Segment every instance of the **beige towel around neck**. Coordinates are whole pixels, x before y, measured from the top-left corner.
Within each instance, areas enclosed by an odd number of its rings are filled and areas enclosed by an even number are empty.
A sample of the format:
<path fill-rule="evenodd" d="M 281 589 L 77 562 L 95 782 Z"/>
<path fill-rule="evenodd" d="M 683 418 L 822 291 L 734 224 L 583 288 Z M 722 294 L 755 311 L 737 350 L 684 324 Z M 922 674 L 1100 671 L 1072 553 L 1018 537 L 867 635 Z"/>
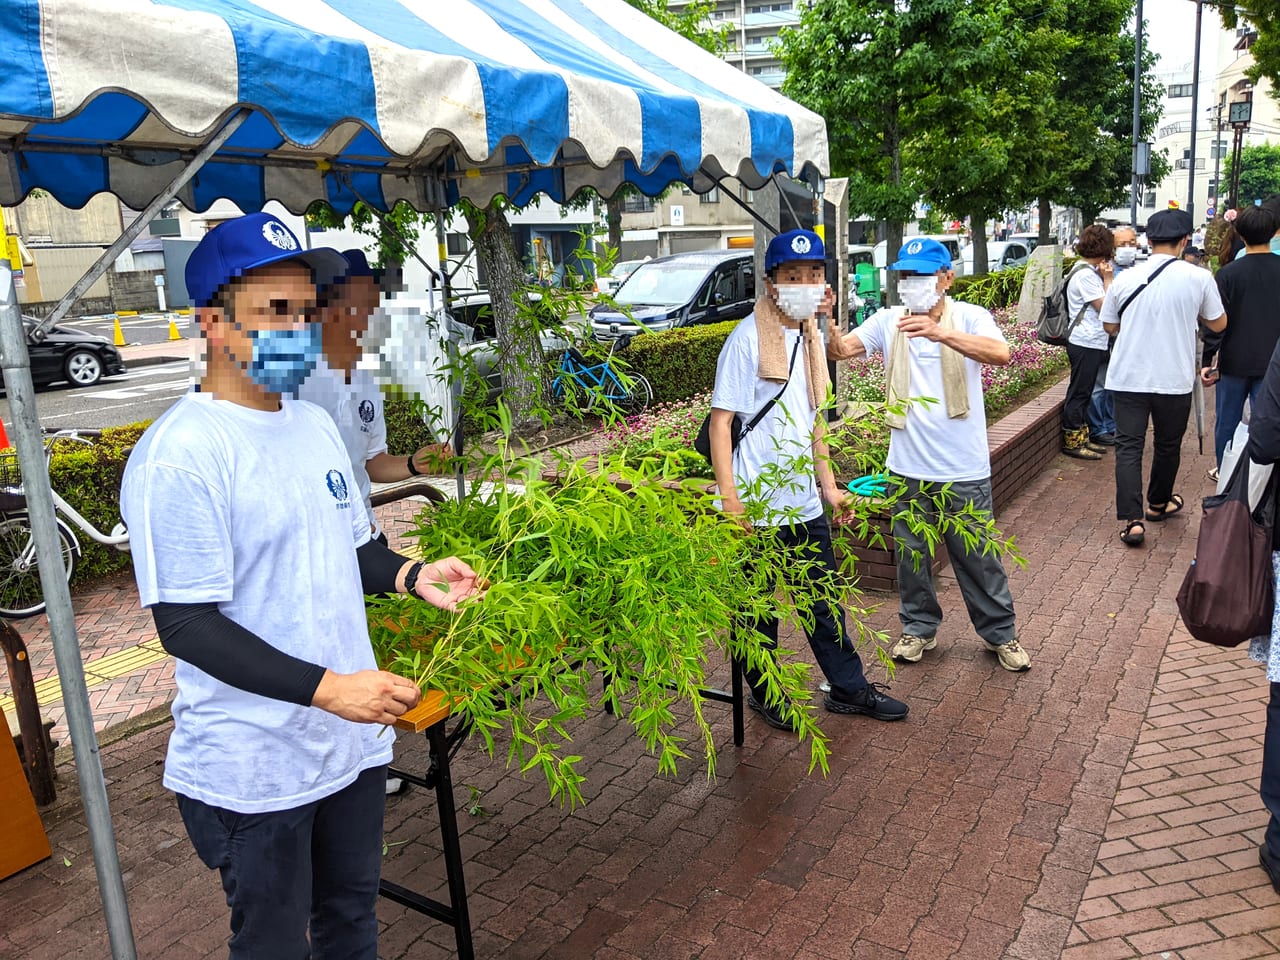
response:
<path fill-rule="evenodd" d="M 771 298 L 766 295 L 756 299 L 755 310 L 759 348 L 758 376 L 762 379 L 784 383 L 789 377 L 790 358 L 783 334 L 783 324 L 786 318 Z M 815 319 L 801 323 L 801 334 L 804 341 L 803 353 L 806 378 L 811 409 L 815 411 L 825 402 L 829 386 L 829 376 L 824 344 Z"/>
<path fill-rule="evenodd" d="M 970 408 L 965 371 L 965 356 L 942 344 L 941 349 L 941 362 L 946 410 L 949 419 L 967 418 Z M 900 330 L 895 330 L 886 365 L 887 401 L 890 405 L 901 404 L 911 397 L 910 381 L 909 337 Z M 939 323 L 943 329 L 955 329 L 954 301 L 947 295 Z M 894 429 L 906 429 L 906 411 L 899 413 L 891 412 L 886 415 L 887 424 Z M 900 312 L 898 319 L 906 314 Z"/>

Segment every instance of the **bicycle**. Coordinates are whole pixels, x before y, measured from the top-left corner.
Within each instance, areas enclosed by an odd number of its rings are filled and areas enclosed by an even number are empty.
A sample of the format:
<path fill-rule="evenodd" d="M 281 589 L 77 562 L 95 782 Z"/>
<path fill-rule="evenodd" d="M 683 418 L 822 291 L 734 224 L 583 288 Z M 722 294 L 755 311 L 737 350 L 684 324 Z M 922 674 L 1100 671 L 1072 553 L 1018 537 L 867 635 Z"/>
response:
<path fill-rule="evenodd" d="M 37 555 L 16 451 L 0 452 L 0 617 L 19 620 L 42 613 L 46 606 L 40 582 Z M 104 534 L 82 516 L 51 488 L 62 561 L 69 582 L 81 555 L 81 545 L 69 521 L 97 542 L 127 551 L 129 538 L 123 523 L 117 524 L 110 534 Z M 74 442 L 92 445 L 92 440 L 82 436 L 76 430 L 62 430 L 47 436 L 44 443 L 47 470 L 55 446 L 60 442 Z"/>
<path fill-rule="evenodd" d="M 611 362 L 615 351 L 619 345 L 625 346 L 629 338 L 622 337 L 614 339 L 606 357 L 601 363 L 593 363 L 572 345 L 567 347 L 561 357 L 558 375 L 552 383 L 552 393 L 558 401 L 564 402 L 568 396 L 582 391 L 588 409 L 602 401 L 628 415 L 636 415 L 644 411 L 653 398 L 653 391 L 650 383 L 644 376 L 637 374 L 620 375 Z"/>

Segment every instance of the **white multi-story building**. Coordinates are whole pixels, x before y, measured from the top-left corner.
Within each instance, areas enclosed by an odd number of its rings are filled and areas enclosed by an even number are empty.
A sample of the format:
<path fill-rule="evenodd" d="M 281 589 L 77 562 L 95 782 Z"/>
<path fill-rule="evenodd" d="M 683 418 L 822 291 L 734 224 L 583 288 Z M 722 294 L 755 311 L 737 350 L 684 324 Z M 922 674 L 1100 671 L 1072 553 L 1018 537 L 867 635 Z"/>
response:
<path fill-rule="evenodd" d="M 1220 178 L 1223 205 L 1229 200 L 1230 172 L 1225 165 L 1226 154 L 1232 149 L 1234 132 L 1230 124 L 1231 105 L 1250 101 L 1251 115 L 1248 127 L 1242 137 L 1242 146 L 1253 146 L 1270 142 L 1280 144 L 1280 104 L 1276 101 L 1271 82 L 1264 77 L 1255 85 L 1244 75 L 1255 62 L 1250 50 L 1257 37 L 1256 29 L 1243 24 L 1234 31 L 1222 31 L 1218 56 L 1219 71 L 1216 78 L 1214 95 L 1209 108 L 1210 121 L 1216 125 L 1221 120 L 1222 136 L 1226 146 Z M 1258 198 L 1239 195 L 1236 200 L 1237 205 L 1245 205 Z"/>

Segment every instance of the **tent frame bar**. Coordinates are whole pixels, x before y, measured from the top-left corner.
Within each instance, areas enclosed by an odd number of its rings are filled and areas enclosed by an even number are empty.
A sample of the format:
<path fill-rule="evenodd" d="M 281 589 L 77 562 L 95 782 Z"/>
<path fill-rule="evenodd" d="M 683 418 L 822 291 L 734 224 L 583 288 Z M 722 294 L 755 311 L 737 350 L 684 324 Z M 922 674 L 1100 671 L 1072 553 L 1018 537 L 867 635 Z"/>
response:
<path fill-rule="evenodd" d="M 227 122 L 191 159 L 177 176 L 147 205 L 75 284 L 65 293 L 54 308 L 31 332 L 32 340 L 39 342 L 59 322 L 67 315 L 72 307 L 107 271 L 119 256 L 240 127 L 252 113 L 246 108 L 240 108 Z"/>

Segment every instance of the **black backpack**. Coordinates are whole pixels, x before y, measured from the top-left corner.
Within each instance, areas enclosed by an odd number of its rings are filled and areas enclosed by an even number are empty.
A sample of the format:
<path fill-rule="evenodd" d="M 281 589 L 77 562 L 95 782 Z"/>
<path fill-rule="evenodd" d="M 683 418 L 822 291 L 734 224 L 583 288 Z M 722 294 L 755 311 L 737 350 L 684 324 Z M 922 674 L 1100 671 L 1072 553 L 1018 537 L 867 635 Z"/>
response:
<path fill-rule="evenodd" d="M 1037 323 L 1037 336 L 1040 341 L 1050 345 L 1065 347 L 1071 333 L 1082 319 L 1088 308 L 1088 303 L 1074 319 L 1070 318 L 1067 292 L 1070 279 L 1082 268 L 1089 268 L 1088 263 L 1081 262 L 1065 275 L 1048 295 L 1044 297 Z"/>

